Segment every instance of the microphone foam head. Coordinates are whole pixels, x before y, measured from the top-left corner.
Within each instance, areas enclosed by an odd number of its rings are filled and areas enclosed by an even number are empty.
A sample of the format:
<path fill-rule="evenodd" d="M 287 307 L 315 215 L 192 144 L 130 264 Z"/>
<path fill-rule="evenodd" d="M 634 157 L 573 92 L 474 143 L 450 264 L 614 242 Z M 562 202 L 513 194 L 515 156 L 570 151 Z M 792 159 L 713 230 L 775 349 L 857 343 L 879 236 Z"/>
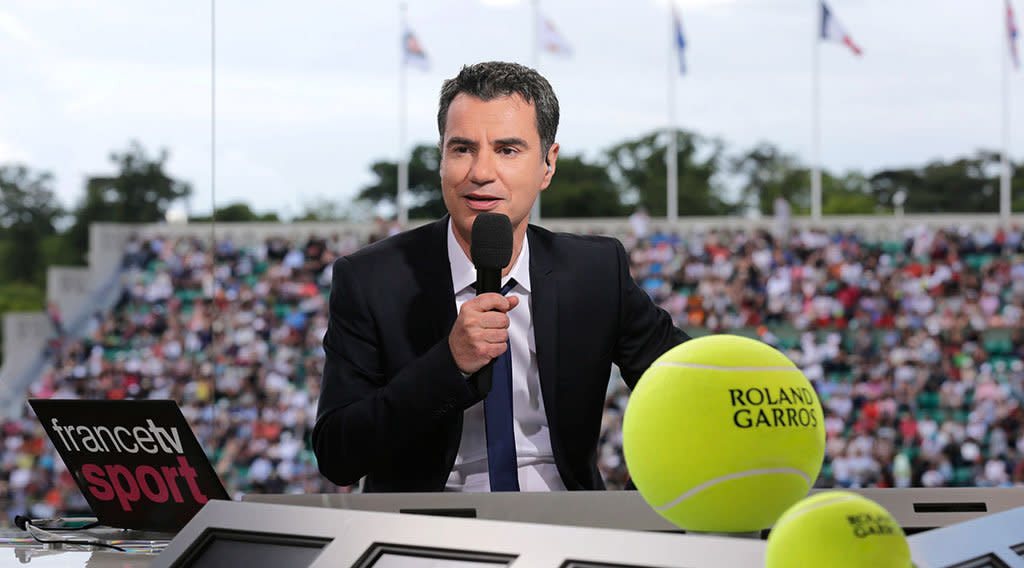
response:
<path fill-rule="evenodd" d="M 481 213 L 476 218 L 472 228 L 470 254 L 472 261 L 476 268 L 492 268 L 503 269 L 510 263 L 513 249 L 513 233 L 510 220 L 505 214 L 487 213 Z"/>

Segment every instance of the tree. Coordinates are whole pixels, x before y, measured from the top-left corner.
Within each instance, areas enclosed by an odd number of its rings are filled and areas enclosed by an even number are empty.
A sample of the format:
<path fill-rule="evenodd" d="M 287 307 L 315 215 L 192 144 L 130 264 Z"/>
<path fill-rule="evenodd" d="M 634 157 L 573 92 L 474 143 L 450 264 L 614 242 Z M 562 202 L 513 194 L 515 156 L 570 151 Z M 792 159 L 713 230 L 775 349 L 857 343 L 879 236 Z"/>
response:
<path fill-rule="evenodd" d="M 894 197 L 897 193 L 902 192 L 906 195 L 919 191 L 922 184 L 919 174 L 915 170 L 908 168 L 906 169 L 884 169 L 873 174 L 869 179 L 876 202 L 882 205 L 892 206 Z"/>
<path fill-rule="evenodd" d="M 549 187 L 540 194 L 542 217 L 548 218 L 569 217 L 613 217 L 627 214 L 626 209 L 621 202 L 619 189 L 611 178 L 605 165 L 586 162 L 582 156 L 565 156 L 558 157 L 555 174 Z"/>
<path fill-rule="evenodd" d="M 304 204 L 302 213 L 293 220 L 298 221 L 341 221 L 350 219 L 350 213 L 340 202 L 321 197 Z"/>
<path fill-rule="evenodd" d="M 620 201 L 620 193 L 616 185 L 609 176 L 606 165 L 586 162 L 581 156 L 563 156 L 558 159 L 556 173 L 549 188 L 542 193 L 542 215 L 549 217 L 613 216 L 623 214 L 624 209 Z M 439 171 L 441 154 L 436 145 L 420 144 L 412 152 L 409 165 L 409 193 L 412 204 L 409 210 L 409 218 L 439 218 L 447 212 L 443 200 Z M 371 170 L 377 177 L 377 181 L 361 190 L 356 201 L 378 207 L 394 208 L 397 189 L 397 163 L 388 161 L 378 161 L 371 165 Z"/>
<path fill-rule="evenodd" d="M 869 179 L 877 201 L 881 206 L 891 206 L 893 194 L 902 190 L 906 196 L 904 207 L 908 213 L 944 213 L 964 212 L 995 213 L 999 211 L 999 153 L 981 150 L 972 157 L 961 157 L 948 162 L 940 160 L 933 161 L 920 168 L 890 169 L 879 171 Z"/>
<path fill-rule="evenodd" d="M 974 157 L 958 159 L 950 163 L 936 161 L 927 165 L 921 170 L 922 190 L 908 196 L 906 209 L 915 212 L 981 212 L 994 213 L 999 211 L 999 184 L 998 173 L 995 168 L 999 161 L 998 153 L 978 152 Z"/>
<path fill-rule="evenodd" d="M 1011 176 L 1011 209 L 1015 212 L 1024 212 L 1024 162 L 1013 165 Z"/>
<path fill-rule="evenodd" d="M 123 153 L 112 152 L 109 159 L 117 168 L 117 175 L 91 177 L 86 182 L 86 195 L 74 212 L 75 222 L 68 234 L 81 260 L 87 250 L 88 226 L 95 222 L 147 223 L 163 222 L 166 211 L 173 202 L 191 195 L 191 185 L 169 177 L 164 170 L 169 154 L 162 149 L 157 157 L 151 158 L 137 141 L 133 141 Z"/>
<path fill-rule="evenodd" d="M 52 188 L 53 176 L 47 172 L 34 172 L 24 165 L 0 166 L 0 280 L 5 282 L 16 281 L 40 285 L 44 284 L 46 263 L 43 252 L 43 241 L 56 233 L 56 223 L 65 213 L 56 198 Z"/>
<path fill-rule="evenodd" d="M 807 214 L 810 210 L 810 182 L 808 170 L 800 164 L 794 156 L 785 153 L 771 143 L 762 142 L 750 150 L 731 160 L 731 172 L 741 177 L 740 200 L 742 205 L 759 211 L 763 215 L 773 214 L 775 198 L 781 197 L 788 201 L 794 214 Z"/>
<path fill-rule="evenodd" d="M 624 202 L 645 206 L 651 216 L 665 216 L 667 212 L 667 195 L 666 136 L 660 132 L 654 132 L 636 139 L 627 141 L 614 146 L 606 152 L 611 176 L 624 188 Z M 693 133 L 677 130 L 678 197 L 679 211 L 681 215 L 721 215 L 735 212 L 735 206 L 722 198 L 723 188 L 715 181 L 722 165 L 724 145 L 718 140 L 705 138 Z"/>
<path fill-rule="evenodd" d="M 220 207 L 215 210 L 215 219 L 218 222 L 279 222 L 280 220 L 277 214 L 273 212 L 263 213 L 257 213 L 251 210 L 249 205 L 241 202 L 237 202 Z M 192 222 L 209 222 L 214 220 L 212 216 L 202 216 L 192 217 L 188 220 Z"/>
<path fill-rule="evenodd" d="M 877 202 L 869 180 L 865 175 L 852 170 L 839 178 L 826 172 L 823 173 L 822 188 L 822 212 L 826 215 L 874 214 L 883 212 L 887 210 L 891 211 L 891 207 L 887 209 Z"/>
<path fill-rule="evenodd" d="M 412 151 L 409 163 L 409 196 L 411 203 L 409 210 L 409 218 L 439 218 L 447 212 L 443 202 L 439 173 L 440 159 L 440 149 L 435 145 L 419 144 Z M 373 163 L 370 168 L 377 177 L 376 181 L 359 192 L 357 200 L 369 203 L 374 206 L 395 208 L 398 178 L 398 167 L 396 162 L 382 160 Z"/>

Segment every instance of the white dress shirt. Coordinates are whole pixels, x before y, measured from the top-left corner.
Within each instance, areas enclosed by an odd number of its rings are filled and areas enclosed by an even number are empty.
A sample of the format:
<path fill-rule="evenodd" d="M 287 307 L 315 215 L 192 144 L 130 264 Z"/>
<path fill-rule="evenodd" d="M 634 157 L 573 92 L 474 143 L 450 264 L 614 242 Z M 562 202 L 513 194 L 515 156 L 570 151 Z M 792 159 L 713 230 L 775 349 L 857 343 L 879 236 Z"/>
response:
<path fill-rule="evenodd" d="M 519 297 L 519 304 L 507 314 L 510 319 L 509 336 L 511 344 L 513 420 L 520 491 L 566 490 L 554 461 L 540 384 L 533 327 L 528 238 L 524 240 L 523 247 L 509 274 L 502 278 L 502 286 L 514 277 L 516 284 L 507 295 Z M 464 411 L 462 436 L 454 465 L 446 485 L 446 491 L 484 492 L 490 490 L 483 400 L 482 401 Z M 449 219 L 447 246 L 457 311 L 476 295 L 472 285 L 477 280 L 475 267 L 457 242 Z"/>

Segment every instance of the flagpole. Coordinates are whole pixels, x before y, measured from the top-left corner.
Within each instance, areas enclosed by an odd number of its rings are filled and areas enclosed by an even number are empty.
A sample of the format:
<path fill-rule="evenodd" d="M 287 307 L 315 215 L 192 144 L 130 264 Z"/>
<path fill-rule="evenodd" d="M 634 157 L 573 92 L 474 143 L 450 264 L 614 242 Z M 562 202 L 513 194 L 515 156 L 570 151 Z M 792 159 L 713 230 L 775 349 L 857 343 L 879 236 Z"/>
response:
<path fill-rule="evenodd" d="M 406 146 L 407 111 L 406 98 L 407 80 L 406 49 L 404 42 L 400 51 L 399 98 L 399 130 L 398 183 L 396 201 L 398 223 L 404 228 L 408 221 L 407 197 L 408 189 L 408 154 Z M 400 32 L 403 42 L 408 29 L 406 18 L 406 2 L 401 2 L 400 7 Z"/>
<path fill-rule="evenodd" d="M 533 68 L 539 71 L 540 63 L 540 51 L 539 47 L 540 39 L 540 15 L 539 0 L 532 0 L 531 4 L 532 12 L 530 61 Z M 539 224 L 541 220 L 541 192 L 537 196 L 531 209 L 530 217 L 530 221 L 535 224 Z"/>
<path fill-rule="evenodd" d="M 813 0 L 816 6 L 818 25 L 814 37 L 812 73 L 812 160 L 811 183 L 811 216 L 813 222 L 821 222 L 821 174 L 819 162 L 820 156 L 820 93 L 819 60 L 820 40 L 822 21 L 822 13 L 821 0 Z"/>
<path fill-rule="evenodd" d="M 667 133 L 666 162 L 667 171 L 666 180 L 667 201 L 666 216 L 670 223 L 676 222 L 678 218 L 678 177 L 676 121 L 676 75 L 679 71 L 679 64 L 677 49 L 676 26 L 674 6 L 669 2 L 669 26 L 670 30 L 668 46 L 667 71 L 667 114 L 668 120 Z"/>
<path fill-rule="evenodd" d="M 1010 43 L 1014 40 L 1008 32 L 1004 33 L 1007 48 L 1001 58 L 1002 62 L 1002 143 L 1000 194 L 1000 218 L 1004 223 L 1008 223 L 1011 213 L 1011 164 L 1009 159 L 1010 141 L 1010 109 L 1009 105 L 1010 97 L 1009 62 L 1013 47 Z M 1008 30 L 1010 26 L 1008 8 L 1004 2 L 1004 17 L 1007 21 L 1005 26 Z"/>

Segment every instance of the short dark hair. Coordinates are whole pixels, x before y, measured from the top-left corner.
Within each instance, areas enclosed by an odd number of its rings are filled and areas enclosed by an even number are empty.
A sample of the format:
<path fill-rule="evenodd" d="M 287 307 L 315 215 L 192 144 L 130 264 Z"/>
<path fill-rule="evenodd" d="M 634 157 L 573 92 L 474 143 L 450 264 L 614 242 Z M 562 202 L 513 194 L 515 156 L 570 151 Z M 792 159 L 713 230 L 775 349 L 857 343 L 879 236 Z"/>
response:
<path fill-rule="evenodd" d="M 534 69 L 516 63 L 502 62 L 485 62 L 464 66 L 456 77 L 444 81 L 441 90 L 437 120 L 442 143 L 444 139 L 448 109 L 453 99 L 461 92 L 485 101 L 505 96 L 520 95 L 527 103 L 531 103 L 535 106 L 537 128 L 540 138 L 542 159 L 546 159 L 547 153 L 554 141 L 559 121 L 559 104 L 550 83 Z"/>

